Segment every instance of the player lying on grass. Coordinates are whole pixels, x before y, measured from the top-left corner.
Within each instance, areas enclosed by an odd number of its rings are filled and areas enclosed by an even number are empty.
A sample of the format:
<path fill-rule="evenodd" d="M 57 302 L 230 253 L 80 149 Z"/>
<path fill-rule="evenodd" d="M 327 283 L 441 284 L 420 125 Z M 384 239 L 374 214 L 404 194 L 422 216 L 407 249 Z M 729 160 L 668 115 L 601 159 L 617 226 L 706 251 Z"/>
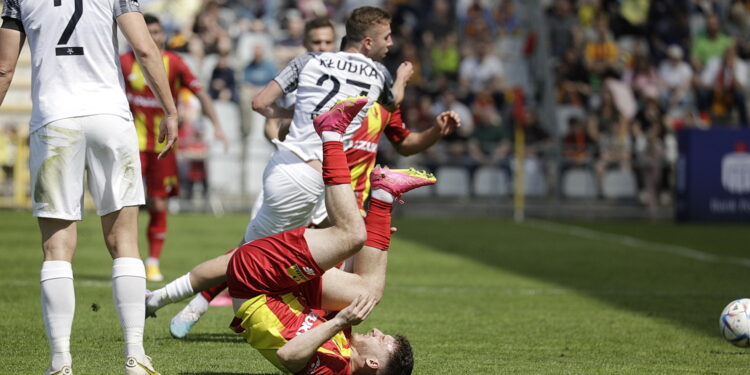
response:
<path fill-rule="evenodd" d="M 203 263 L 186 275 L 149 295 L 146 302 L 147 312 L 152 313 L 162 306 L 186 297 L 217 281 L 201 284 L 194 274 L 211 274 L 213 269 L 224 269 L 235 312 L 232 328 L 243 335 L 254 348 L 281 370 L 301 374 L 410 374 L 413 364 L 410 345 L 404 337 L 386 335 L 375 329 L 364 335 L 345 333 L 347 328 L 364 320 L 383 294 L 389 245 L 392 202 L 408 190 L 435 183 L 434 177 L 414 170 L 400 171 L 377 167 L 371 174 L 372 198 L 367 217 L 363 220 L 355 202 L 341 138 L 347 124 L 364 104 L 365 100 L 343 102 L 315 120 L 316 131 L 323 140 L 323 177 L 326 188 L 326 206 L 332 226 L 324 229 L 299 228 L 256 240 L 241 246 L 236 251 Z M 352 274 L 333 267 L 355 254 Z M 322 317 L 326 311 L 340 311 L 330 321 Z"/>

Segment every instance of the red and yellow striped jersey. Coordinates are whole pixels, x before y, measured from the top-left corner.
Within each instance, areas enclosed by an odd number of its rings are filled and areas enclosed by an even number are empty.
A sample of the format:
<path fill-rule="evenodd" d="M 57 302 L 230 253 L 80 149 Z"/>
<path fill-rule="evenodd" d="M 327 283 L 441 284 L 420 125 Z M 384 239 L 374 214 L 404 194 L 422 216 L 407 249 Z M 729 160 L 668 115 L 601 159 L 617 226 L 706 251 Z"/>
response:
<path fill-rule="evenodd" d="M 135 57 L 134 53 L 130 52 L 119 56 L 125 81 L 126 92 L 137 131 L 140 151 L 161 152 L 166 144 L 157 142 L 159 135 L 159 126 L 164 113 L 159 102 L 148 86 L 142 70 Z M 177 54 L 169 51 L 163 51 L 162 55 L 173 99 L 177 99 L 181 88 L 186 88 L 195 93 L 202 91 L 203 87 L 184 62 Z"/>
<path fill-rule="evenodd" d="M 276 355 L 276 351 L 293 338 L 310 330 L 326 321 L 323 317 L 325 311 L 308 308 L 304 303 L 304 299 L 292 293 L 280 295 L 267 295 L 261 294 L 246 301 L 237 311 L 231 327 L 234 331 L 242 334 L 248 343 L 278 368 L 286 373 L 288 370 L 281 364 Z M 325 375 L 350 375 L 351 350 L 348 337 L 344 332 L 340 332 L 324 343 L 309 360 L 305 368 L 296 374 Z"/>
<path fill-rule="evenodd" d="M 353 135 L 351 139 L 345 146 L 346 156 L 352 179 L 352 185 L 360 210 L 364 209 L 363 205 L 369 195 L 370 187 L 369 175 L 374 167 L 376 161 L 378 144 L 381 134 L 385 133 L 386 137 L 393 143 L 399 143 L 408 136 L 409 132 L 402 119 L 400 110 L 390 112 L 377 102 L 369 110 L 361 125 Z"/>

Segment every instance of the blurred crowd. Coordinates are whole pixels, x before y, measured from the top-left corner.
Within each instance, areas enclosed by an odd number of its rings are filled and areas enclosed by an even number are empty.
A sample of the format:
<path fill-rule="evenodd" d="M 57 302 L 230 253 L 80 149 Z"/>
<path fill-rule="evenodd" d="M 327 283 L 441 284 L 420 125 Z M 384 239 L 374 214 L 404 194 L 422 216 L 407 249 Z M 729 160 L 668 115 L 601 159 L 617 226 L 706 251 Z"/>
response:
<path fill-rule="evenodd" d="M 392 12 L 394 45 L 383 63 L 394 73 L 400 61 L 411 60 L 415 69 L 402 108 L 404 120 L 414 132 L 430 126 L 436 114 L 448 109 L 458 112 L 464 126 L 425 153 L 408 161 L 435 170 L 445 166 L 464 168 L 470 175 L 481 167 L 499 168 L 513 178 L 516 127 L 523 130 L 528 172 L 542 174 L 546 192 L 558 192 L 562 175 L 569 169 L 589 170 L 601 193 L 604 175 L 613 169 L 634 176 L 641 201 L 653 208 L 670 201 L 677 150 L 675 132 L 683 128 L 746 127 L 750 48 L 750 0 L 485 0 L 283 0 L 142 0 L 143 9 L 161 17 L 169 36 L 168 49 L 182 52 L 215 99 L 234 103 L 245 109 L 254 94 L 278 73 L 291 58 L 305 51 L 302 45 L 305 21 L 322 15 L 334 20 L 338 37 L 344 36 L 343 24 L 350 11 L 362 5 L 379 6 Z M 541 122 L 540 104 L 543 93 L 536 72 L 530 71 L 528 60 L 541 40 L 533 13 L 538 3 L 547 32 L 545 59 L 554 76 L 555 119 Z M 379 157 L 383 163 L 400 164 L 400 160 L 387 143 L 382 144 Z"/>

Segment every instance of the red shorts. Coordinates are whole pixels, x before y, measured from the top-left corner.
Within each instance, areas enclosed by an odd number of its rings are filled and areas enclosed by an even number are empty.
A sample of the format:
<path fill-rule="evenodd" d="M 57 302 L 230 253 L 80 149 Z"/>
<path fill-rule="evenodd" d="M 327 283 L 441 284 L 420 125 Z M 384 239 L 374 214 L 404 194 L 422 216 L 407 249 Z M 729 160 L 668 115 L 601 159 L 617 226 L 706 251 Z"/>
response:
<path fill-rule="evenodd" d="M 158 159 L 158 152 L 140 151 L 142 175 L 146 183 L 146 195 L 153 197 L 167 198 L 179 195 L 179 187 L 177 163 L 174 151 L 170 152 L 162 159 Z"/>
<path fill-rule="evenodd" d="M 230 296 L 237 298 L 248 299 L 261 294 L 275 295 L 289 293 L 294 293 L 306 299 L 308 307 L 319 308 L 322 290 L 322 281 L 321 277 L 325 271 L 320 268 L 314 260 L 304 237 L 306 228 L 302 227 L 253 241 L 239 247 L 230 260 L 227 270 L 227 282 Z"/>

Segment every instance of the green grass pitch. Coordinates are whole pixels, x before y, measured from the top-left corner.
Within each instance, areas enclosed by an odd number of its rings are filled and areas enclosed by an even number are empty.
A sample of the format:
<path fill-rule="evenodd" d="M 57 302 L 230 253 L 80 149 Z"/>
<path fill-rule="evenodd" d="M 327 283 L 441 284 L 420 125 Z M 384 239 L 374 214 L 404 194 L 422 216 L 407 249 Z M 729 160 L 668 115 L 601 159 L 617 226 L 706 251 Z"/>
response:
<path fill-rule="evenodd" d="M 387 295 L 368 320 L 354 330 L 362 332 L 372 327 L 409 336 L 416 352 L 415 374 L 708 374 L 745 373 L 750 366 L 750 350 L 732 347 L 719 336 L 718 315 L 729 300 L 750 296 L 750 238 L 747 226 L 628 222 L 554 222 L 530 220 L 521 225 L 508 220 L 452 219 L 395 219 L 394 223 L 399 229 L 392 243 Z M 6 374 L 41 374 L 48 364 L 48 349 L 41 319 L 38 284 L 41 255 L 36 221 L 25 211 L 0 211 L 0 266 L 0 341 L 0 369 Z M 79 246 L 75 258 L 76 312 L 71 343 L 76 374 L 122 374 L 122 338 L 112 301 L 110 283 L 111 262 L 102 241 L 98 220 L 91 212 L 79 227 Z M 227 327 L 232 315 L 230 307 L 213 307 L 185 340 L 174 340 L 168 333 L 168 321 L 184 304 L 178 304 L 161 309 L 159 318 L 146 321 L 145 345 L 158 370 L 165 374 L 264 374 L 277 372 Z M 247 216 L 233 215 L 217 218 L 204 215 L 172 215 L 162 264 L 165 275 L 169 280 L 185 273 L 195 264 L 233 247 L 244 231 Z"/>

